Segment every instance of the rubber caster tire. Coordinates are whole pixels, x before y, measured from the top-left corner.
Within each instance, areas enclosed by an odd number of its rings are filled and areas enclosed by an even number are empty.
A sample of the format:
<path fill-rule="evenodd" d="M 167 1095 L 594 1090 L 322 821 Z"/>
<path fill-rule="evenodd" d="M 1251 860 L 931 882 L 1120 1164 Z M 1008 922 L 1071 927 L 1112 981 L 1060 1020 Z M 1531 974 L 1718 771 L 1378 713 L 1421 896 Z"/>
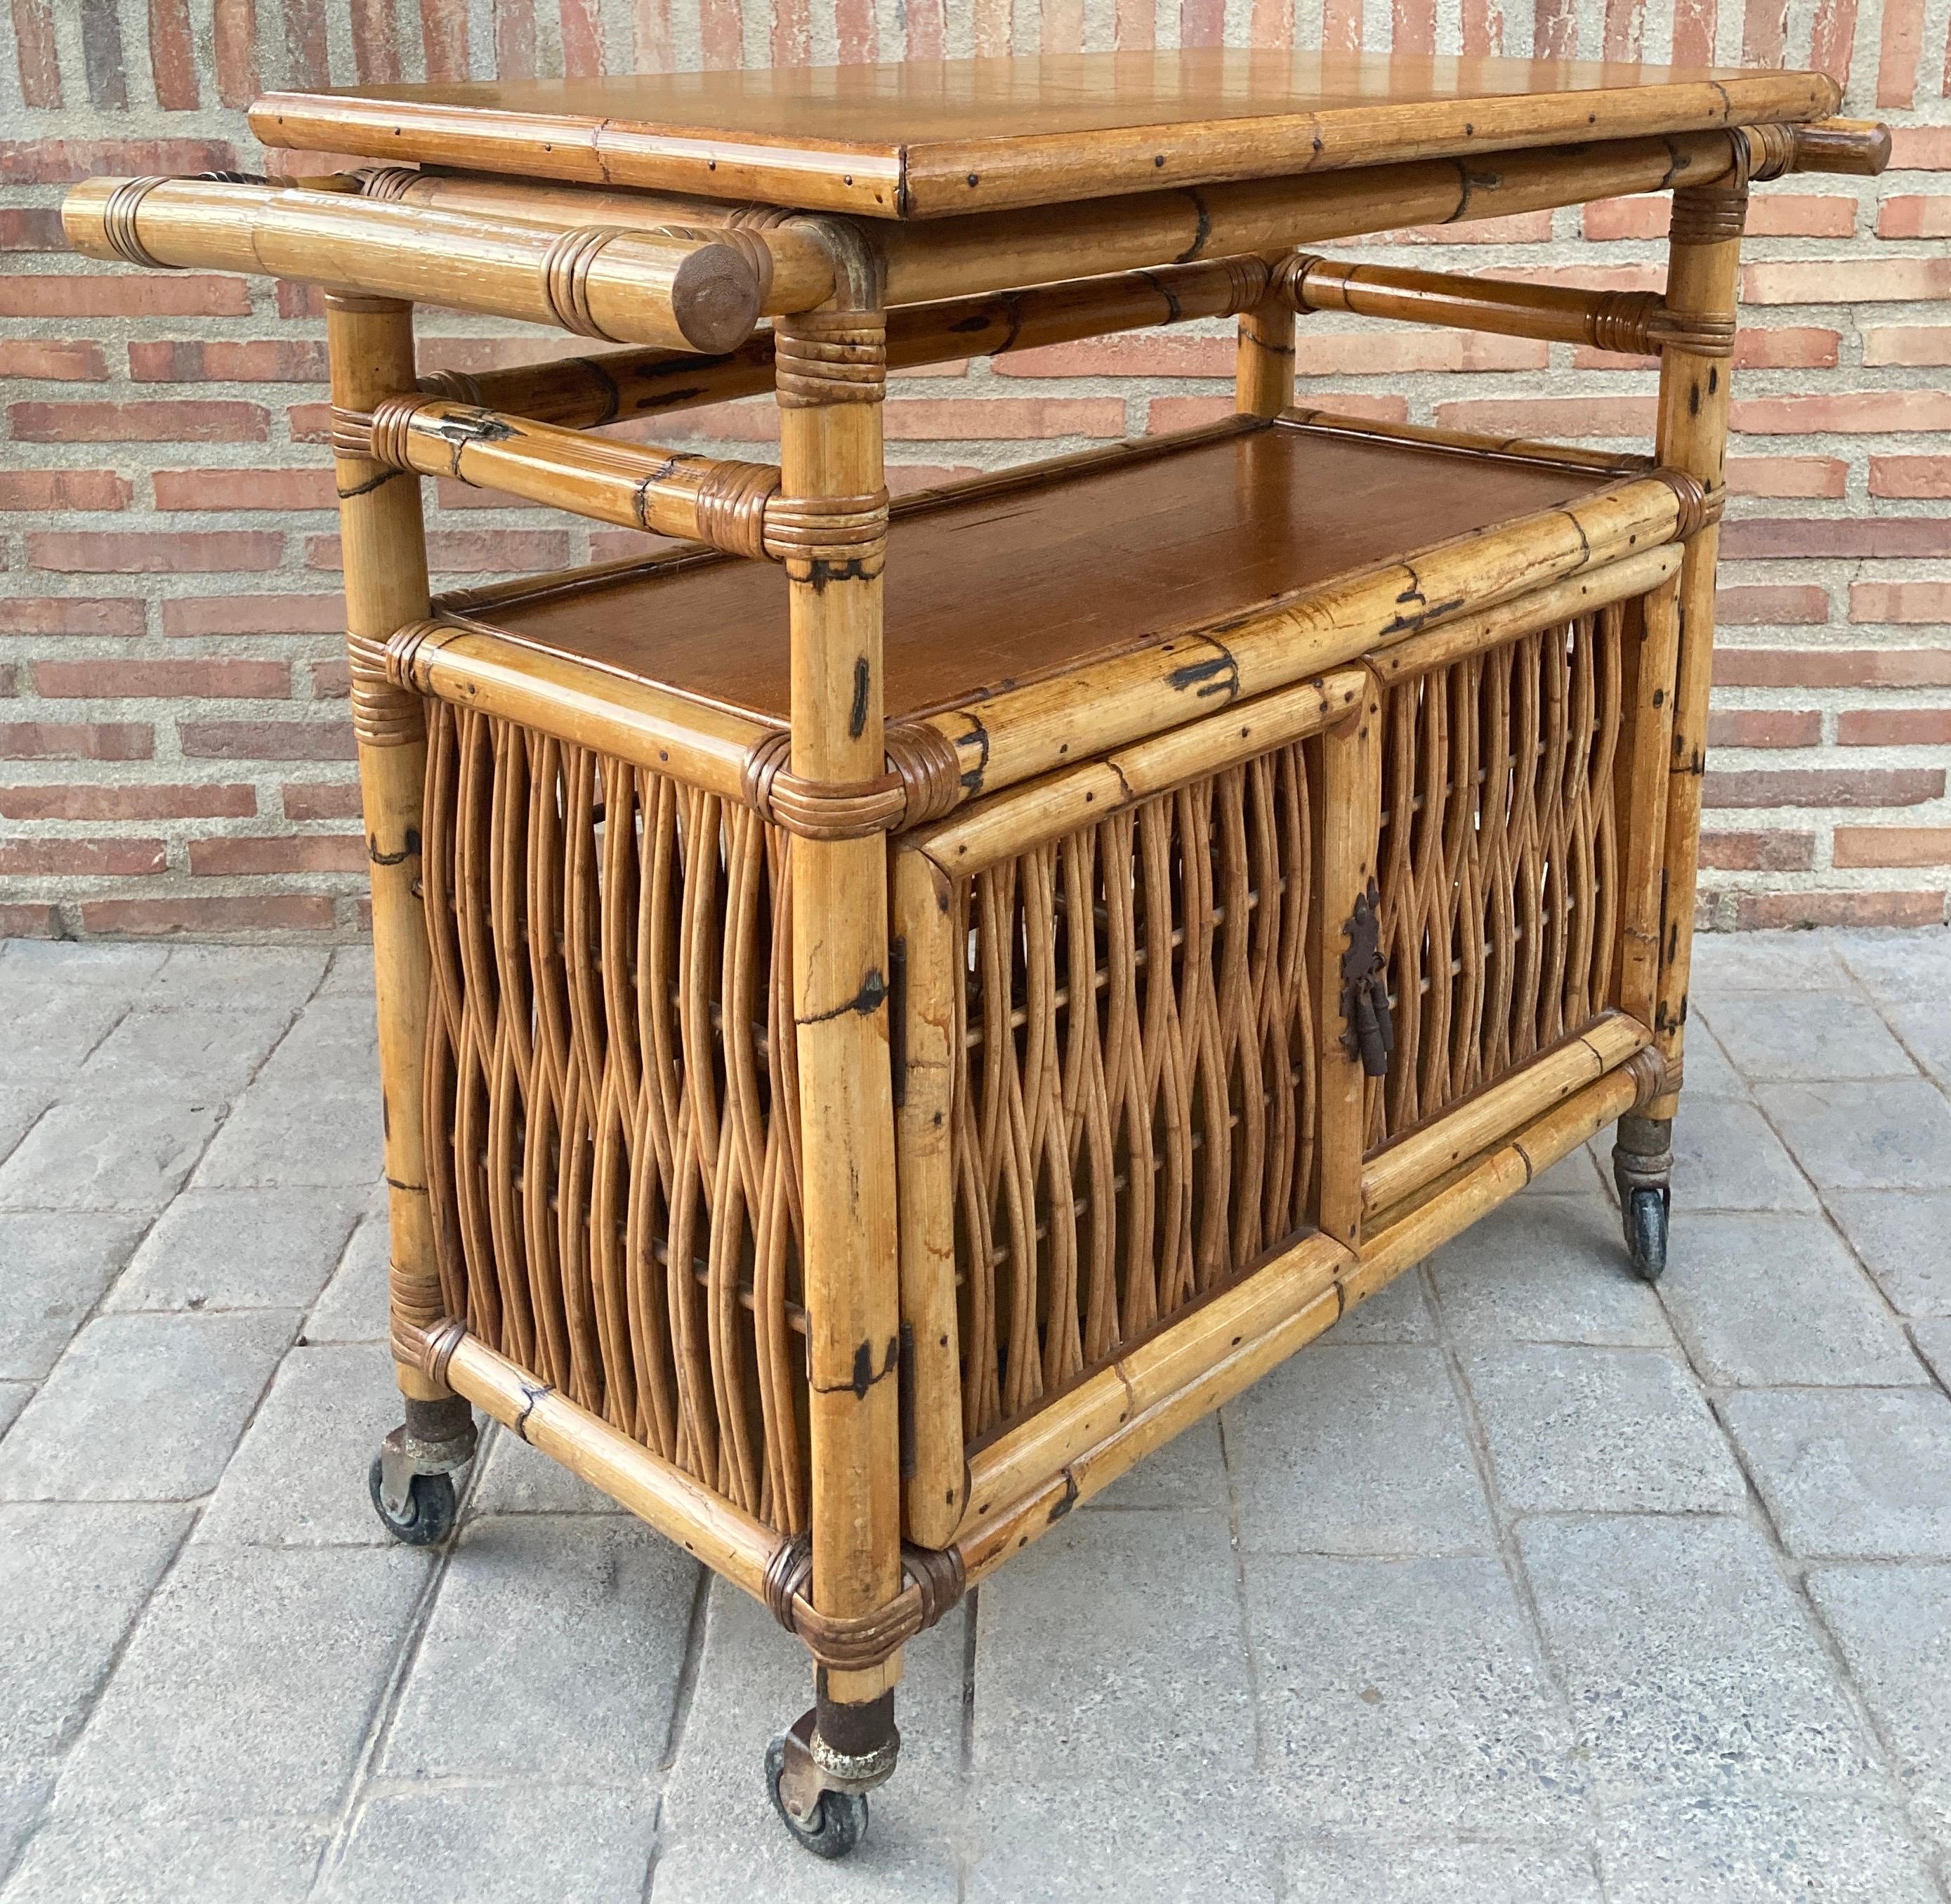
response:
<path fill-rule="evenodd" d="M 822 1859 L 838 1859 L 848 1856 L 860 1843 L 866 1833 L 869 1815 L 867 1795 L 826 1791 L 820 1795 L 810 1821 L 803 1822 L 793 1816 L 780 1796 L 780 1781 L 785 1766 L 785 1740 L 779 1736 L 768 1745 L 765 1762 L 767 1793 L 788 1831 L 801 1846 Z"/>
<path fill-rule="evenodd" d="M 376 1512 L 392 1537 L 409 1546 L 438 1545 L 451 1532 L 456 1518 L 456 1495 L 451 1477 L 445 1473 L 414 1476 L 409 1488 L 409 1516 L 402 1522 L 389 1512 L 382 1499 L 382 1462 L 376 1455 L 369 1472 L 369 1491 Z"/>
<path fill-rule="evenodd" d="M 1666 1194 L 1656 1188 L 1640 1188 L 1631 1191 L 1622 1212 L 1625 1241 L 1633 1270 L 1640 1278 L 1650 1284 L 1659 1281 L 1666 1266 L 1669 1207 Z"/>

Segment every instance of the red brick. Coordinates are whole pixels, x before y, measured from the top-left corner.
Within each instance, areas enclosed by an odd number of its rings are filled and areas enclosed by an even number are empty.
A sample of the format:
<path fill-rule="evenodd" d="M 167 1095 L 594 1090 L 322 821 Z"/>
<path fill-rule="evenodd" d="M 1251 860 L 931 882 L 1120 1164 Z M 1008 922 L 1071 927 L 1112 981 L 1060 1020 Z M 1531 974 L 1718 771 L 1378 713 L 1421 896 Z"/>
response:
<path fill-rule="evenodd" d="M 137 382 L 195 382 L 210 381 L 322 382 L 327 375 L 324 345 L 320 342 L 271 339 L 236 342 L 132 342 L 129 348 L 130 376 Z"/>
<path fill-rule="evenodd" d="M 14 338 L 0 343 L 0 378 L 70 382 L 103 381 L 109 374 L 101 345 L 92 342 L 51 342 Z"/>
<path fill-rule="evenodd" d="M 1918 926 L 1944 923 L 1946 894 L 1941 891 L 1916 892 L 1855 891 L 1831 892 L 1742 893 L 1735 896 L 1735 922 L 1739 929 L 1806 929 L 1829 926 Z"/>
<path fill-rule="evenodd" d="M 1728 522 L 1722 529 L 1721 551 L 1728 559 L 1778 557 L 1933 558 L 1951 556 L 1951 517 L 1868 519 L 1854 517 L 1800 519 L 1748 518 Z"/>
<path fill-rule="evenodd" d="M 36 691 L 47 698 L 56 699 L 195 697 L 221 699 L 286 699 L 290 693 L 290 666 L 283 661 L 214 658 L 151 660 L 97 660 L 68 661 L 41 660 L 33 665 Z"/>
<path fill-rule="evenodd" d="M 1951 195 L 1903 194 L 1886 198 L 1878 208 L 1876 229 L 1880 237 L 1900 239 L 1951 238 Z"/>
<path fill-rule="evenodd" d="M 367 861 L 364 838 L 339 835 L 289 835 L 271 838 L 211 838 L 191 841 L 188 860 L 192 875 L 226 876 L 310 872 L 345 873 L 364 871 Z"/>
<path fill-rule="evenodd" d="M 1915 805 L 1940 797 L 1945 791 L 1946 774 L 1942 769 L 1915 768 L 1873 769 L 1850 766 L 1709 770 L 1704 782 L 1704 804 L 1710 807 L 1882 807 Z"/>
<path fill-rule="evenodd" d="M 126 784 L 114 785 L 24 785 L 0 788 L 0 816 L 20 820 L 73 820 L 76 821 L 251 817 L 257 811 L 254 789 L 248 785 L 158 785 Z"/>
<path fill-rule="evenodd" d="M 0 937 L 50 939 L 62 937 L 61 919 L 58 906 L 52 903 L 0 903 Z"/>
<path fill-rule="evenodd" d="M 1038 440 L 1057 438 L 1116 439 L 1126 433 L 1126 407 L 1122 398 L 919 398 L 891 401 L 884 405 L 885 435 L 894 441 L 973 440 Z"/>
<path fill-rule="evenodd" d="M 1549 361 L 1547 346 L 1527 340 L 1464 332 L 1377 329 L 1350 333 L 1304 331 L 1297 340 L 1296 369 L 1301 376 L 1398 375 L 1425 371 L 1544 370 Z M 1235 345 L 1233 339 L 1142 332 L 1013 353 L 994 360 L 996 373 L 1012 378 L 1053 376 L 1194 376 L 1231 379 L 1235 368 Z"/>
<path fill-rule="evenodd" d="M 0 841 L 0 875 L 20 877 L 145 876 L 167 870 L 167 849 L 162 841 L 59 836 Z"/>
<path fill-rule="evenodd" d="M 1939 325 L 1875 326 L 1862 331 L 1863 362 L 1866 367 L 1936 367 L 1951 364 L 1951 326 Z"/>
<path fill-rule="evenodd" d="M 25 318 L 77 317 L 237 317 L 249 314 L 248 287 L 240 277 L 170 272 L 92 276 L 46 273 L 17 274 L 0 280 L 0 317 Z"/>
<path fill-rule="evenodd" d="M 1702 833 L 1700 844 L 1700 864 L 1709 869 L 1768 872 L 1796 872 L 1811 870 L 1814 866 L 1815 836 L 1809 832 L 1772 829 L 1754 831 L 1707 831 Z"/>
<path fill-rule="evenodd" d="M 314 782 L 286 783 L 283 791 L 283 806 L 286 817 L 295 822 L 332 820 L 359 817 L 362 812 L 361 791 L 356 782 L 320 783 Z"/>
<path fill-rule="evenodd" d="M 1731 407 L 1732 425 L 1737 433 L 1818 435 L 1830 432 L 1935 432 L 1951 429 L 1951 392 L 1903 390 L 1881 392 L 1844 392 L 1735 400 Z"/>
<path fill-rule="evenodd" d="M 1556 439 L 1648 437 L 1654 425 L 1655 399 L 1649 396 L 1467 399 L 1438 403 L 1434 408 L 1434 420 L 1441 425 L 1482 432 Z"/>
<path fill-rule="evenodd" d="M 186 757 L 270 760 L 351 760 L 356 757 L 356 745 L 349 720 L 342 719 L 329 722 L 286 720 L 251 722 L 195 721 L 179 723 L 180 749 Z"/>
<path fill-rule="evenodd" d="M 1809 457 L 1737 457 L 1729 459 L 1726 473 L 1728 488 L 1734 495 L 1774 498 L 1840 498 L 1846 493 L 1848 466 L 1842 459 Z"/>
<path fill-rule="evenodd" d="M 283 559 L 284 538 L 276 533 L 239 531 L 158 534 L 106 532 L 46 532 L 30 534 L 26 538 L 29 563 L 36 568 L 66 573 L 170 573 L 265 570 L 278 567 Z"/>
<path fill-rule="evenodd" d="M 226 401 L 139 401 L 124 403 L 20 402 L 10 406 L 8 414 L 16 438 L 28 442 L 261 442 L 268 439 L 268 412 L 258 404 Z"/>
<path fill-rule="evenodd" d="M 260 510 L 295 509 L 323 510 L 336 506 L 334 479 L 329 469 L 225 469 L 157 470 L 154 477 L 156 507 L 165 511 L 218 510 Z"/>
<path fill-rule="evenodd" d="M 1817 710 L 1729 710 L 1712 712 L 1709 724 L 1709 748 L 1782 748 L 1816 746 L 1821 738 L 1821 715 Z"/>
<path fill-rule="evenodd" d="M 69 249 L 61 226 L 58 207 L 17 207 L 0 209 L 0 251 L 57 253 Z"/>
<path fill-rule="evenodd" d="M 1925 867 L 1951 864 L 1951 826 L 1931 827 L 1837 827 L 1834 835 L 1833 863 L 1838 868 Z"/>
<path fill-rule="evenodd" d="M 426 538 L 429 567 L 438 573 L 525 573 L 567 567 L 570 559 L 570 542 L 565 530 L 436 530 Z M 306 538 L 305 560 L 307 567 L 336 571 L 342 566 L 339 537 L 322 535 Z"/>
<path fill-rule="evenodd" d="M 1871 496 L 1915 499 L 1939 499 L 1951 498 L 1951 456 L 1893 456 L 1871 457 L 1868 469 L 1868 490 Z"/>
<path fill-rule="evenodd" d="M 1722 588 L 1716 597 L 1716 620 L 1726 626 L 1824 624 L 1828 619 L 1828 599 L 1826 591 L 1818 586 L 1797 585 L 1750 585 Z"/>
<path fill-rule="evenodd" d="M 1538 211 L 1463 223 L 1409 228 L 1396 234 L 1379 234 L 1363 242 L 1381 244 L 1429 245 L 1534 243 L 1548 242 L 1553 235 L 1553 217 L 1550 211 Z"/>
<path fill-rule="evenodd" d="M 1818 326 L 1784 326 L 1778 329 L 1747 328 L 1738 333 L 1734 359 L 1736 370 L 1772 368 L 1832 368 L 1838 360 L 1839 332 Z"/>
<path fill-rule="evenodd" d="M 1891 582 L 1864 582 L 1852 584 L 1850 592 L 1850 620 L 1853 622 L 1911 625 L 1940 623 L 1951 620 L 1951 583 L 1938 580 Z"/>
<path fill-rule="evenodd" d="M 1856 201 L 1846 196 L 1770 191 L 1756 194 L 1750 203 L 1747 227 L 1749 236 L 1833 238 L 1853 236 L 1855 228 Z M 1595 240 L 1665 239 L 1670 223 L 1670 200 L 1664 194 L 1598 201 L 1584 208 L 1584 236 Z"/>
<path fill-rule="evenodd" d="M 1850 258 L 1754 262 L 1743 267 L 1742 298 L 1747 304 L 1849 304 L 1941 299 L 1951 295 L 1951 260 L 1920 258 Z"/>
<path fill-rule="evenodd" d="M 125 477 L 106 470 L 25 470 L 0 472 L 0 510 L 118 510 L 128 506 L 133 486 Z"/>
<path fill-rule="evenodd" d="M 350 666 L 342 654 L 331 660 L 314 662 L 309 665 L 312 696 L 315 699 L 343 699 L 350 697 Z M 641 554 L 646 544 L 644 538 L 638 537 L 632 548 L 619 552 Z M 620 539 L 628 535 L 629 532 L 616 532 Z"/>
<path fill-rule="evenodd" d="M 1844 710 L 1838 716 L 1838 744 L 1848 746 L 1915 745 L 1951 746 L 1951 707 L 1915 708 L 1913 707 Z"/>
<path fill-rule="evenodd" d="M 133 597 L 88 599 L 76 598 L 0 598 L 0 632 L 34 635 L 139 636 L 145 629 L 143 604 Z"/>
<path fill-rule="evenodd" d="M 1892 127 L 1892 155 L 1890 169 L 1893 171 L 1951 170 L 1951 126 L 1915 126 Z"/>
<path fill-rule="evenodd" d="M 323 287 L 280 279 L 276 286 L 276 304 L 279 317 L 286 320 L 317 319 L 324 316 Z"/>
<path fill-rule="evenodd" d="M 151 758 L 154 752 L 154 731 L 148 725 L 139 723 L 76 723 L 45 721 L 27 721 L 0 724 L 0 759 L 87 759 L 122 760 Z"/>
<path fill-rule="evenodd" d="M 18 184 L 58 184 L 77 183 L 98 176 L 170 175 L 237 168 L 238 159 L 235 147 L 223 141 L 196 139 L 95 139 L 54 138 L 44 139 L 0 141 L 0 183 Z"/>
<path fill-rule="evenodd" d="M 80 909 L 82 926 L 89 932 L 136 936 L 200 935 L 248 930 L 329 931 L 334 923 L 332 901 L 326 897 L 291 894 L 260 897 L 202 897 L 176 899 L 104 899 L 83 902 Z"/>
<path fill-rule="evenodd" d="M 1718 649 L 1714 656 L 1713 679 L 1716 685 L 1809 688 L 1951 686 L 1951 650 L 1925 648 L 1809 649 L 1756 648 Z"/>
<path fill-rule="evenodd" d="M 343 595 L 333 592 L 296 595 L 241 595 L 207 598 L 178 598 L 163 603 L 162 628 L 164 635 L 189 637 L 293 634 L 340 634 L 346 625 Z"/>
<path fill-rule="evenodd" d="M 1147 405 L 1147 434 L 1157 435 L 1217 421 L 1233 412 L 1233 398 L 1229 396 L 1153 398 Z M 1303 392 L 1300 400 L 1302 407 L 1319 409 L 1340 415 L 1386 422 L 1402 422 L 1408 420 L 1408 404 L 1405 398 L 1343 391 L 1317 392 Z"/>

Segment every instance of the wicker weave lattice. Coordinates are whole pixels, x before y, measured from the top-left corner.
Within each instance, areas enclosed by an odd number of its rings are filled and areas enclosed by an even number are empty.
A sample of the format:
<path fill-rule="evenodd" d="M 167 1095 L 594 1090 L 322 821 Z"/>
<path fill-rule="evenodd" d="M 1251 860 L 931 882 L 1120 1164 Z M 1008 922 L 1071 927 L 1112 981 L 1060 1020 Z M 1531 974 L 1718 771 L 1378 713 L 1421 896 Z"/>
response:
<path fill-rule="evenodd" d="M 1310 802 L 1304 744 L 1293 744 L 988 867 L 957 887 L 957 942 L 969 947 L 962 1034 L 969 1057 L 955 1092 L 954 1145 L 962 1296 L 964 1425 L 972 1439 L 1021 1417 L 1054 1388 L 1113 1355 L 1120 1345 L 1304 1225 L 1312 1208 L 1315 1071 L 1306 975 Z"/>
<path fill-rule="evenodd" d="M 798 1141 L 793 1041 L 768 1033 L 790 1019 L 785 841 L 745 807 L 484 716 L 432 702 L 424 872 L 433 962 L 427 1143 L 447 1305 L 489 1345 L 776 1528 L 794 1532 L 805 1522 L 804 1315 L 800 1306 Z"/>
<path fill-rule="evenodd" d="M 1397 1045 L 1388 1077 L 1370 1085 L 1370 1143 L 1400 1135 L 1588 1022 L 1608 1004 L 1616 957 L 1618 842 L 1613 773 L 1621 730 L 1623 604 L 1509 643 L 1391 687 L 1384 703 L 1384 810 L 1380 852 L 1383 947 L 1388 956 Z"/>

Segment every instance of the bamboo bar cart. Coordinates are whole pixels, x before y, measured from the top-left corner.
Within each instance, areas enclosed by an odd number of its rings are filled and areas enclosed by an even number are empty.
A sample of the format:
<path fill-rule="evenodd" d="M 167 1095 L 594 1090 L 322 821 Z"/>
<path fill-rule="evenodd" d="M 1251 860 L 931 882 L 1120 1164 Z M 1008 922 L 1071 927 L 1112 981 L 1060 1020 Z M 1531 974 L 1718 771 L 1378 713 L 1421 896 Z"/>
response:
<path fill-rule="evenodd" d="M 373 1466 L 375 1503 L 401 1539 L 442 1538 L 482 1408 L 765 1603 L 813 1656 L 816 1703 L 770 1749 L 767 1787 L 794 1834 L 823 1856 L 847 1851 L 897 1751 L 893 1697 L 905 1641 L 1097 1490 L 1608 1124 L 1632 1264 L 1660 1273 L 1686 1003 L 1737 260 L 1750 185 L 1792 171 L 1878 172 L 1889 143 L 1812 73 L 1205 52 L 271 95 L 251 115 L 264 141 L 379 162 L 296 187 L 239 176 L 89 183 L 64 211 L 78 249 L 140 266 L 262 271 L 325 286 L 352 686 L 372 882 L 392 1234 L 392 1344 L 405 1412 Z M 1174 322 L 1238 319 L 1238 412 L 1210 425 L 888 499 L 881 426 L 887 372 Z M 1328 310 L 1659 357 L 1658 426 L 1646 457 L 1356 420 L 1294 407 L 1296 321 Z M 1363 235 L 1654 191 L 1673 195 L 1665 293 L 1596 292 L 1334 262 L 1314 248 Z M 418 479 L 436 474 L 668 538 L 636 559 L 431 597 Z M 416 378 L 414 303 L 516 317 L 629 348 L 522 369 Z M 726 461 L 635 441 L 663 413 L 775 391 L 779 461 Z"/>

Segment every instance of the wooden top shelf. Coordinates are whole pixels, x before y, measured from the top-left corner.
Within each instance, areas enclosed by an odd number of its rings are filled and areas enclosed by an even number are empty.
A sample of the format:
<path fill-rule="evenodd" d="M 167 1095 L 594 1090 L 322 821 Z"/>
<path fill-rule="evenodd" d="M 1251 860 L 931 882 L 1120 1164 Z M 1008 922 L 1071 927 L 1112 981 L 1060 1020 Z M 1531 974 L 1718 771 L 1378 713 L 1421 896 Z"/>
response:
<path fill-rule="evenodd" d="M 1054 467 L 1000 478 L 988 491 L 913 505 L 894 523 L 886 574 L 884 686 L 888 719 L 926 714 L 1228 621 L 1372 564 L 1414 559 L 1408 553 L 1590 495 L 1617 473 L 1361 437 L 1284 420 L 1268 425 L 1244 420 L 1223 432 L 1111 451 L 1083 468 Z M 544 654 L 580 660 L 749 717 L 784 723 L 790 707 L 785 576 L 773 565 L 706 557 L 549 577 L 471 592 L 452 604 L 467 620 Z"/>
<path fill-rule="evenodd" d="M 528 176 L 639 187 L 897 220 L 1067 202 L 1124 193 L 1571 142 L 1819 119 L 1836 111 L 1840 89 L 1818 73 L 1670 68 L 1597 63 L 1203 49 L 1191 51 L 272 92 L 251 108 L 251 126 L 265 144 Z"/>

